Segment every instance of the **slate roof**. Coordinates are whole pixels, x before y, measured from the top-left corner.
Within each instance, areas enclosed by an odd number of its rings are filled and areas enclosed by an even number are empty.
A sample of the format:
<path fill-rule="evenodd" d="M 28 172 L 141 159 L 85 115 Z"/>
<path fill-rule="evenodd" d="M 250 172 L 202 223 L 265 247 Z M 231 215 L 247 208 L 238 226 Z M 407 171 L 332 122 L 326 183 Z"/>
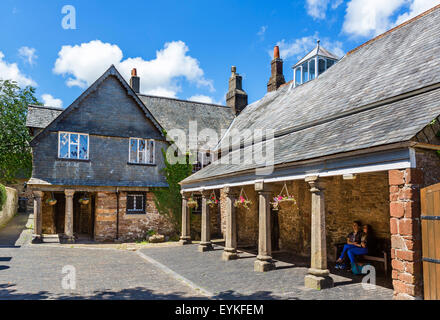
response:
<path fill-rule="evenodd" d="M 222 105 L 210 104 L 177 99 L 137 94 L 141 100 L 167 132 L 173 129 L 182 129 L 188 138 L 190 121 L 197 121 L 197 126 L 199 132 L 205 128 L 216 130 L 218 137 L 217 141 L 222 137 L 222 129 L 226 130 L 229 126 L 234 118 L 230 108 Z M 198 146 L 201 147 L 206 143 L 203 141 L 198 141 Z"/>
<path fill-rule="evenodd" d="M 46 106 L 29 105 L 28 110 L 26 122 L 26 127 L 37 128 L 45 128 L 49 124 L 65 109 Z"/>
<path fill-rule="evenodd" d="M 292 67 L 294 68 L 299 65 L 300 65 L 304 62 L 318 55 L 322 57 L 325 57 L 337 60 L 341 59 L 334 54 L 324 48 L 319 44 L 317 46 L 304 57 Z"/>
<path fill-rule="evenodd" d="M 397 142 L 408 141 L 440 114 L 440 25 L 440 5 L 434 9 L 393 30 L 347 55 L 318 78 L 295 88 L 289 85 L 267 94 L 260 100 L 248 106 L 232 123 L 228 132 L 261 129 L 269 129 L 274 130 L 276 137 L 274 145 L 275 164 L 288 163 Z M 183 181 L 183 184 L 196 180 L 210 179 L 219 176 L 257 167 L 256 165 L 228 165 L 213 163 Z M 416 90 L 426 88 L 424 94 Z M 412 97 L 405 96 L 408 92 Z"/>
<path fill-rule="evenodd" d="M 218 136 L 217 142 L 222 135 L 222 130 L 226 130 L 234 118 L 230 108 L 225 106 L 176 99 L 170 98 L 135 94 L 113 65 L 111 67 L 93 84 L 70 106 L 66 109 L 60 109 L 51 107 L 30 105 L 28 108 L 27 120 L 26 124 L 28 127 L 45 128 L 54 121 L 59 121 L 60 118 L 65 116 L 72 110 L 78 106 L 78 102 L 98 87 L 99 83 L 103 81 L 107 76 L 112 75 L 116 76 L 127 88 L 127 92 L 133 96 L 141 105 L 148 117 L 150 117 L 159 129 L 164 129 L 168 132 L 173 129 L 182 129 L 188 138 L 190 121 L 197 121 L 197 126 L 199 132 L 205 128 L 209 128 L 215 130 Z M 198 145 L 202 146 L 206 143 L 199 140 Z M 211 149 L 216 146 L 212 146 Z"/>

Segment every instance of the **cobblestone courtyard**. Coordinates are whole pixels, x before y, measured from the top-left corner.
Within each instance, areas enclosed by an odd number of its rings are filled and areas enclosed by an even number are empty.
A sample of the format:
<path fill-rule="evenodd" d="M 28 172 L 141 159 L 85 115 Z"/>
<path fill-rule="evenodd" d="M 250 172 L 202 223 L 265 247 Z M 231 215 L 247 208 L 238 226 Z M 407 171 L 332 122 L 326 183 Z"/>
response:
<path fill-rule="evenodd" d="M 380 287 L 365 291 L 360 283 L 352 283 L 351 279 L 333 275 L 336 285 L 333 289 L 317 291 L 304 288 L 303 283 L 307 268 L 277 262 L 277 270 L 266 273 L 253 273 L 254 254 L 242 253 L 240 260 L 225 262 L 221 261 L 222 247 L 216 245 L 213 252 L 198 253 L 196 245 L 181 246 L 175 245 L 147 247 L 135 251 L 113 245 L 29 245 L 30 230 L 25 228 L 27 218 L 18 214 L 8 226 L 0 230 L 0 299 L 204 299 L 208 298 L 223 299 L 392 299 L 392 290 Z M 74 266 L 76 271 L 76 289 L 71 290 L 62 289 L 63 266 Z"/>

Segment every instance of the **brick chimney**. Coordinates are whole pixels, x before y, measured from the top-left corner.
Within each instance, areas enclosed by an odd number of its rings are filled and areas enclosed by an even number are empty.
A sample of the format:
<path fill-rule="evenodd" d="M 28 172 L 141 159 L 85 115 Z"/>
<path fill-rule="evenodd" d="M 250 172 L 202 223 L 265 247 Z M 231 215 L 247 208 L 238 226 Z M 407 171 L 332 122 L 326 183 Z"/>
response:
<path fill-rule="evenodd" d="M 231 70 L 231 76 L 229 80 L 229 89 L 226 96 L 226 104 L 230 107 L 233 114 L 237 115 L 247 106 L 248 102 L 248 97 L 246 92 L 242 88 L 242 76 L 236 73 L 236 67 L 232 65 Z"/>
<path fill-rule="evenodd" d="M 267 85 L 267 90 L 268 92 L 275 91 L 283 84 L 285 83 L 285 79 L 283 75 L 283 61 L 280 57 L 279 48 L 280 47 L 276 46 L 274 48 L 274 57 L 271 63 L 271 76 Z"/>
<path fill-rule="evenodd" d="M 136 68 L 133 68 L 131 72 L 130 85 L 132 89 L 133 89 L 135 93 L 139 93 L 140 91 L 140 79 L 137 75 L 137 71 Z"/>

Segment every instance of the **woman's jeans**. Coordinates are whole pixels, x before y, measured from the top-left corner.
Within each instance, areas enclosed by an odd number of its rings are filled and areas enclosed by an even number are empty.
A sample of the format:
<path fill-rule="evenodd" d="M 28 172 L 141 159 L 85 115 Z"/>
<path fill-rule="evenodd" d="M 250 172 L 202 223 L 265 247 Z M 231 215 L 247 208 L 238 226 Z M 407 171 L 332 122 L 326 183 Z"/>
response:
<path fill-rule="evenodd" d="M 342 258 L 343 260 L 345 255 L 348 250 L 354 248 L 358 248 L 354 245 L 350 244 L 345 244 L 342 252 L 339 258 L 342 260 Z"/>
<path fill-rule="evenodd" d="M 355 263 L 355 256 L 358 255 L 363 255 L 368 253 L 368 249 L 366 248 L 359 247 L 351 244 L 345 244 L 342 252 L 340 256 L 340 260 L 341 258 L 342 260 L 347 252 L 347 254 L 352 264 Z"/>
<path fill-rule="evenodd" d="M 356 263 L 355 258 L 356 255 L 363 255 L 368 253 L 368 249 L 367 248 L 357 247 L 356 248 L 352 248 L 347 251 L 347 254 L 350 260 L 351 264 L 355 264 Z"/>

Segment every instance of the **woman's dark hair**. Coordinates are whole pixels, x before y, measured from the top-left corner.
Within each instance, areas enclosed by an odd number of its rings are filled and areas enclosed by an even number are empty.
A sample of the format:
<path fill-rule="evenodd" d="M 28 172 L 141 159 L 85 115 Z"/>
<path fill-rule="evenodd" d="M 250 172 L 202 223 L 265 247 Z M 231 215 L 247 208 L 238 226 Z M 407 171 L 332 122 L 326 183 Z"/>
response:
<path fill-rule="evenodd" d="M 367 229 L 367 231 L 370 235 L 372 232 L 372 230 L 371 225 L 367 224 L 366 224 L 362 227 L 366 227 Z"/>
<path fill-rule="evenodd" d="M 353 223 L 358 225 L 358 227 L 361 227 L 362 225 L 362 223 L 358 220 L 354 221 L 353 222 Z"/>

